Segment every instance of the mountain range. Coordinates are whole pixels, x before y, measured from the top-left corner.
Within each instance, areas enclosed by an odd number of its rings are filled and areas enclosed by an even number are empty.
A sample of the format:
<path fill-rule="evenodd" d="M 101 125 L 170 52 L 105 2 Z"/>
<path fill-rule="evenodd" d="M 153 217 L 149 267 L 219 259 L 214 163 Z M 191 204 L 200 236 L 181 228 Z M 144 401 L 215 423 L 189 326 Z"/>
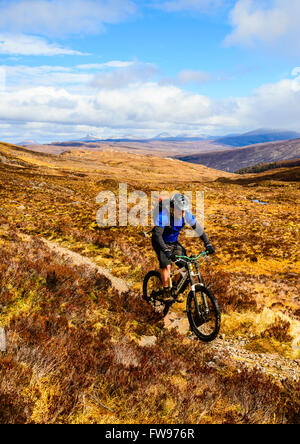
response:
<path fill-rule="evenodd" d="M 276 141 L 289 140 L 300 138 L 300 133 L 292 131 L 277 130 L 259 129 L 260 130 L 251 131 L 243 134 L 231 135 L 215 139 L 219 144 L 235 147 L 241 147 L 260 143 L 264 143 Z"/>
<path fill-rule="evenodd" d="M 190 135 L 186 133 L 183 133 L 173 136 L 165 132 L 159 134 L 151 138 L 141 137 L 137 137 L 133 135 L 126 135 L 116 138 L 117 137 L 100 138 L 89 134 L 82 138 L 64 142 L 55 142 L 55 146 L 59 143 L 67 144 L 77 142 L 85 143 L 106 142 L 144 142 L 144 143 L 156 141 L 197 141 L 210 140 L 215 143 L 228 146 L 239 147 L 260 143 L 293 139 L 300 138 L 300 133 L 294 131 L 263 129 L 257 129 L 257 130 L 239 134 L 231 134 L 220 137 L 205 135 Z M 28 144 L 29 146 L 30 142 L 26 141 L 18 145 Z"/>
<path fill-rule="evenodd" d="M 203 165 L 214 169 L 229 172 L 234 172 L 241 169 L 261 164 L 299 158 L 300 154 L 300 133 L 289 131 L 261 129 L 238 135 L 230 135 L 218 138 L 189 137 L 185 134 L 181 134 L 174 137 L 166 133 L 162 133 L 150 139 L 138 139 L 128 135 L 124 138 L 99 139 L 91 135 L 73 141 L 55 142 L 45 145 L 40 145 L 30 141 L 19 144 L 33 151 L 58 155 L 68 151 L 81 149 L 87 152 L 91 151 L 96 152 L 113 151 L 115 158 L 123 153 L 133 153 L 131 154 L 174 158 L 186 162 Z"/>

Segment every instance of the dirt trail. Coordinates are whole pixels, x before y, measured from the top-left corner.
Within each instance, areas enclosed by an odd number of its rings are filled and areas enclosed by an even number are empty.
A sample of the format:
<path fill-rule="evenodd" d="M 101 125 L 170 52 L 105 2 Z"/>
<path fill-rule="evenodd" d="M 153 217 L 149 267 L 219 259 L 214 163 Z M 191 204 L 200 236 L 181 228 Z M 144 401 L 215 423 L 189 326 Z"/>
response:
<path fill-rule="evenodd" d="M 70 261 L 75 265 L 88 267 L 93 270 L 95 270 L 106 277 L 111 281 L 112 287 L 122 293 L 129 291 L 129 286 L 127 282 L 122 279 L 118 278 L 114 276 L 105 268 L 97 265 L 89 258 L 81 255 L 59 245 L 44 238 L 39 238 L 49 249 L 58 255 Z M 32 241 L 34 239 L 27 235 L 22 234 L 23 238 L 28 241 Z"/>
<path fill-rule="evenodd" d="M 208 363 L 211 367 L 222 368 L 228 360 L 233 361 L 237 364 L 237 367 L 244 365 L 250 368 L 257 368 L 263 372 L 271 375 L 279 380 L 287 379 L 298 380 L 300 375 L 300 360 L 285 359 L 278 354 L 262 353 L 255 353 L 250 351 L 245 348 L 248 342 L 246 339 L 230 339 L 226 338 L 221 336 L 211 343 L 207 345 L 208 349 L 212 351 L 214 355 L 212 361 Z M 115 277 L 105 268 L 97 265 L 90 259 L 86 257 L 58 245 L 43 238 L 39 238 L 49 249 L 64 258 L 70 261 L 75 265 L 83 265 L 99 272 L 110 280 L 114 288 L 121 292 L 125 292 L 131 289 L 125 280 Z M 190 340 L 198 340 L 195 336 L 191 335 L 187 316 L 173 312 L 169 312 L 165 319 L 165 328 L 176 328 L 182 334 L 189 335 Z M 22 235 L 25 240 L 31 241 L 34 239 L 29 236 Z"/>

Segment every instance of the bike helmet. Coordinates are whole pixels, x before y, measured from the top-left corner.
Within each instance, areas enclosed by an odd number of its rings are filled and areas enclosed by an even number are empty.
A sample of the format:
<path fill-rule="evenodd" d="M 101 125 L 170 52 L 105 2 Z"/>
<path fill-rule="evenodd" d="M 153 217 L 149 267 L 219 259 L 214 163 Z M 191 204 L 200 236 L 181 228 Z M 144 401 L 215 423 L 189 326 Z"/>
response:
<path fill-rule="evenodd" d="M 179 193 L 178 193 L 174 195 L 171 200 L 171 205 L 172 205 L 176 208 L 182 211 L 186 211 L 190 209 L 190 206 L 187 198 L 183 195 Z"/>

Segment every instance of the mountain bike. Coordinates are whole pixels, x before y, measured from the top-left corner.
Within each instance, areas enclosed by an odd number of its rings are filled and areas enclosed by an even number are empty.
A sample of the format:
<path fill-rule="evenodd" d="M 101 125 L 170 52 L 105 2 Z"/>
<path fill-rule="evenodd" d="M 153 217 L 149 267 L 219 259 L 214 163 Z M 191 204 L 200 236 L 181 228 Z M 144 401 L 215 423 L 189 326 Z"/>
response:
<path fill-rule="evenodd" d="M 170 286 L 172 301 L 165 301 L 162 281 L 160 272 L 157 270 L 152 270 L 145 276 L 143 284 L 143 296 L 146 301 L 153 306 L 154 309 L 166 316 L 171 306 L 176 303 L 179 295 L 183 293 L 190 285 L 190 290 L 187 299 L 186 306 L 186 310 L 191 330 L 199 339 L 205 342 L 211 342 L 216 338 L 220 330 L 221 316 L 219 306 L 217 301 L 210 289 L 205 286 L 202 280 L 199 263 L 200 258 L 204 259 L 208 256 L 207 252 L 202 252 L 197 257 L 192 255 L 191 257 L 183 256 L 176 256 L 175 264 L 184 265 L 175 271 L 171 270 L 170 281 Z M 179 272 L 181 275 L 180 279 L 173 285 L 174 278 Z"/>

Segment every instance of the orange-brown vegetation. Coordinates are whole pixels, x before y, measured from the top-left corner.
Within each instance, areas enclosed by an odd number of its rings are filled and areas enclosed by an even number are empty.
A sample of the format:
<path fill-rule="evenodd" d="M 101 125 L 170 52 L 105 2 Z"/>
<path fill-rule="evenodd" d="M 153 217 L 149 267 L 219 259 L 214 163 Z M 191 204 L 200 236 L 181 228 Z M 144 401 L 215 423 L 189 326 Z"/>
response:
<path fill-rule="evenodd" d="M 151 180 L 151 170 L 140 180 L 133 168 L 138 168 L 139 159 L 128 170 L 127 181 L 130 190 L 140 189 L 148 193 L 155 189 L 205 190 L 205 228 L 216 248 L 216 255 L 202 265 L 203 278 L 217 296 L 222 312 L 221 338 L 212 344 L 203 344 L 190 335 L 182 335 L 175 329 L 166 329 L 162 320 L 141 298 L 141 283 L 146 272 L 157 265 L 149 238 L 143 236 L 144 227 L 114 227 L 100 228 L 95 221 L 97 209 L 96 196 L 102 190 L 118 191 L 117 165 L 99 167 L 100 158 L 80 156 L 39 157 L 25 150 L 23 160 L 27 166 L 0 161 L 0 326 L 6 329 L 8 347 L 6 353 L 0 353 L 0 423 L 299 423 L 300 413 L 299 349 L 300 341 L 299 262 L 299 213 L 296 206 L 299 201 L 299 190 L 296 182 L 265 180 L 257 184 L 213 181 L 203 182 L 203 175 L 195 170 L 195 179 L 184 182 L 179 169 L 170 177 L 168 169 Z M 49 248 L 40 238 L 45 238 L 89 258 L 129 283 L 131 290 L 122 293 L 116 290 L 109 279 L 92 269 L 69 262 Z M 182 236 L 181 240 L 191 255 L 203 249 L 200 240 Z M 145 336 L 155 336 L 156 343 L 148 348 L 142 345 L 141 338 Z M 243 360 L 231 354 L 229 344 L 242 352 Z M 16 152 L 5 145 L 6 157 L 17 158 Z M 257 358 L 257 366 L 248 365 L 246 356 Z M 173 309 L 185 316 L 183 305 L 177 304 Z M 282 364 L 282 368 L 274 368 L 273 361 Z M 255 204 L 256 199 L 269 205 Z"/>

